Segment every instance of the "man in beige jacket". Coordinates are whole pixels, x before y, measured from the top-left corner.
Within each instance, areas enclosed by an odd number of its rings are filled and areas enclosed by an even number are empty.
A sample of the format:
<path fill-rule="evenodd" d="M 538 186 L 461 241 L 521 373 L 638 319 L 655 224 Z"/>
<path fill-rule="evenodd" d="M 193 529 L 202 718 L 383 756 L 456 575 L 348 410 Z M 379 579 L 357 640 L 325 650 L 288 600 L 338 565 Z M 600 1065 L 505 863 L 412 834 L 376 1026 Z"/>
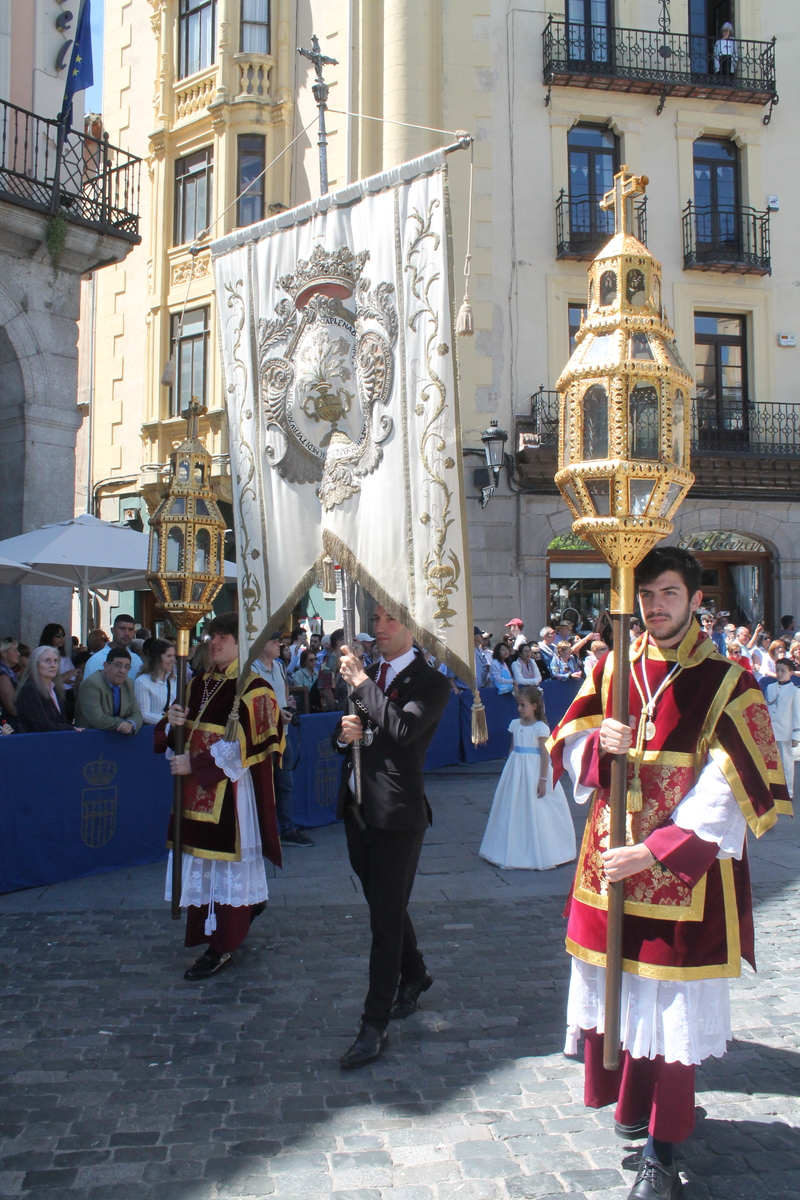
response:
<path fill-rule="evenodd" d="M 101 669 L 82 682 L 78 693 L 77 704 L 76 725 L 91 729 L 102 729 L 127 734 L 134 734 L 141 728 L 143 718 L 136 700 L 133 682 L 128 677 L 131 666 L 131 654 L 123 647 L 112 647 Z"/>

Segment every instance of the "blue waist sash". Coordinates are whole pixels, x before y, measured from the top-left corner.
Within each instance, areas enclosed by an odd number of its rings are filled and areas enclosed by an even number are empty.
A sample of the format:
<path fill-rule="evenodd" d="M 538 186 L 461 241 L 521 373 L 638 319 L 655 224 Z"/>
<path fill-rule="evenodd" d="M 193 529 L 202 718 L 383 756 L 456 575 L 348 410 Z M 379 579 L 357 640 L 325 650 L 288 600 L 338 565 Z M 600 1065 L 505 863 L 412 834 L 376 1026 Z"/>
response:
<path fill-rule="evenodd" d="M 539 747 L 513 746 L 513 748 L 513 752 L 521 754 L 533 754 L 538 755 L 542 752 Z"/>

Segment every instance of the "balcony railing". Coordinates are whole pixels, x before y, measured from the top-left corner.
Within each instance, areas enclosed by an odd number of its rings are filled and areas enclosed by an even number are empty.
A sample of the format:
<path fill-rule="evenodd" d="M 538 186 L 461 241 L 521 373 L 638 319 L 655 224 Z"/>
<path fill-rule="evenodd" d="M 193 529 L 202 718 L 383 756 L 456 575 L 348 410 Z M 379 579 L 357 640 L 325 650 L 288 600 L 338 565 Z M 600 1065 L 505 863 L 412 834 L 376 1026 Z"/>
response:
<path fill-rule="evenodd" d="M 698 398 L 692 401 L 692 453 L 700 455 L 741 455 L 769 457 L 800 457 L 800 403 L 739 401 Z M 517 450 L 556 448 L 558 440 L 559 394 L 556 390 L 540 388 L 531 398 L 531 415 L 518 418 Z"/>
<path fill-rule="evenodd" d="M 60 172 L 59 198 L 61 209 L 67 220 L 138 243 L 138 216 L 141 159 L 108 144 L 107 135 L 100 140 L 71 130 L 65 139 Z M 50 211 L 55 174 L 58 127 L 56 120 L 44 118 L 0 100 L 0 199 L 45 213 Z"/>
<path fill-rule="evenodd" d="M 695 35 L 574 23 L 551 16 L 543 32 L 544 82 L 549 85 L 574 86 L 607 90 L 728 100 L 766 104 L 776 98 L 775 43 L 735 39 L 736 57 L 727 58 L 716 55 L 717 40 Z"/>
<path fill-rule="evenodd" d="M 771 274 L 769 211 L 759 212 L 752 208 L 740 206 L 696 206 L 689 200 L 683 214 L 684 269 L 763 275 Z"/>
<path fill-rule="evenodd" d="M 603 194 L 572 196 L 561 188 L 556 204 L 557 259 L 592 260 L 615 233 L 615 219 L 613 210 L 603 210 L 598 206 Z M 647 196 L 634 201 L 634 214 L 636 226 L 636 236 L 640 242 L 647 245 Z"/>

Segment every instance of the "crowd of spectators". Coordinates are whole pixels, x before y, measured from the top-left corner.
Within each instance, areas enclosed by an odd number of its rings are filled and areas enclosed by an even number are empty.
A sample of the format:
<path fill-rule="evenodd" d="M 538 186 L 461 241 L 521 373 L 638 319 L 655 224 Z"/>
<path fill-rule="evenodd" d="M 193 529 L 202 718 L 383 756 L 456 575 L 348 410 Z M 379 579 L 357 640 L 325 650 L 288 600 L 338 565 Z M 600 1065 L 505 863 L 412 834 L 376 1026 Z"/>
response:
<path fill-rule="evenodd" d="M 59 624 L 47 624 L 34 651 L 12 637 L 0 638 L 0 727 L 3 733 L 98 728 L 133 736 L 143 724 L 156 725 L 174 700 L 177 686 L 175 639 L 154 637 L 128 614 L 118 614 L 108 635 L 101 629 L 91 630 L 84 647 Z M 582 680 L 609 649 L 611 626 L 607 614 L 601 614 L 591 629 L 578 629 L 568 619 L 540 628 L 536 636 L 527 636 L 521 618 L 511 618 L 498 636 L 474 626 L 474 666 L 478 687 L 493 687 L 502 695 L 548 680 Z M 289 632 L 273 631 L 254 668 L 271 683 L 288 723 L 303 713 L 343 711 L 347 703 L 347 690 L 339 670 L 344 633 L 341 628 L 323 636 L 299 626 Z M 775 679 L 778 663 L 791 670 L 792 681 L 800 687 L 800 633 L 795 633 L 793 616 L 782 617 L 780 632 L 774 636 L 760 623 L 752 627 L 729 622 L 729 615 L 701 608 L 697 614 L 704 632 L 712 638 L 719 652 L 749 668 L 764 685 Z M 378 660 L 372 635 L 360 632 L 354 639 L 356 652 L 367 666 Z M 187 674 L 207 671 L 209 665 L 206 641 L 199 641 L 194 648 Z M 428 654 L 427 659 L 448 677 L 455 692 L 469 685 Z M 632 641 L 642 633 L 641 623 L 635 616 L 630 623 Z"/>

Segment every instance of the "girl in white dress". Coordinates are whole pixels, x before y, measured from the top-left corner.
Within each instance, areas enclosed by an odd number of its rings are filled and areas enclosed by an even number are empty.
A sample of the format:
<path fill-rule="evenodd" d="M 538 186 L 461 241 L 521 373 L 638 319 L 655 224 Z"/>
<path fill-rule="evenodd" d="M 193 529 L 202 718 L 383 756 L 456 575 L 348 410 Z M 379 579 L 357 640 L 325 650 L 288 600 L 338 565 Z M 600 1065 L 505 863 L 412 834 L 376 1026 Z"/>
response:
<path fill-rule="evenodd" d="M 537 687 L 527 686 L 519 689 L 517 700 L 519 718 L 511 722 L 509 730 L 512 736 L 511 751 L 497 787 L 479 854 L 488 861 L 503 868 L 545 870 L 573 860 L 576 855 L 576 840 L 571 814 L 560 783 L 554 785 L 549 756 L 545 747 L 550 731 L 545 721 L 543 695 Z"/>

